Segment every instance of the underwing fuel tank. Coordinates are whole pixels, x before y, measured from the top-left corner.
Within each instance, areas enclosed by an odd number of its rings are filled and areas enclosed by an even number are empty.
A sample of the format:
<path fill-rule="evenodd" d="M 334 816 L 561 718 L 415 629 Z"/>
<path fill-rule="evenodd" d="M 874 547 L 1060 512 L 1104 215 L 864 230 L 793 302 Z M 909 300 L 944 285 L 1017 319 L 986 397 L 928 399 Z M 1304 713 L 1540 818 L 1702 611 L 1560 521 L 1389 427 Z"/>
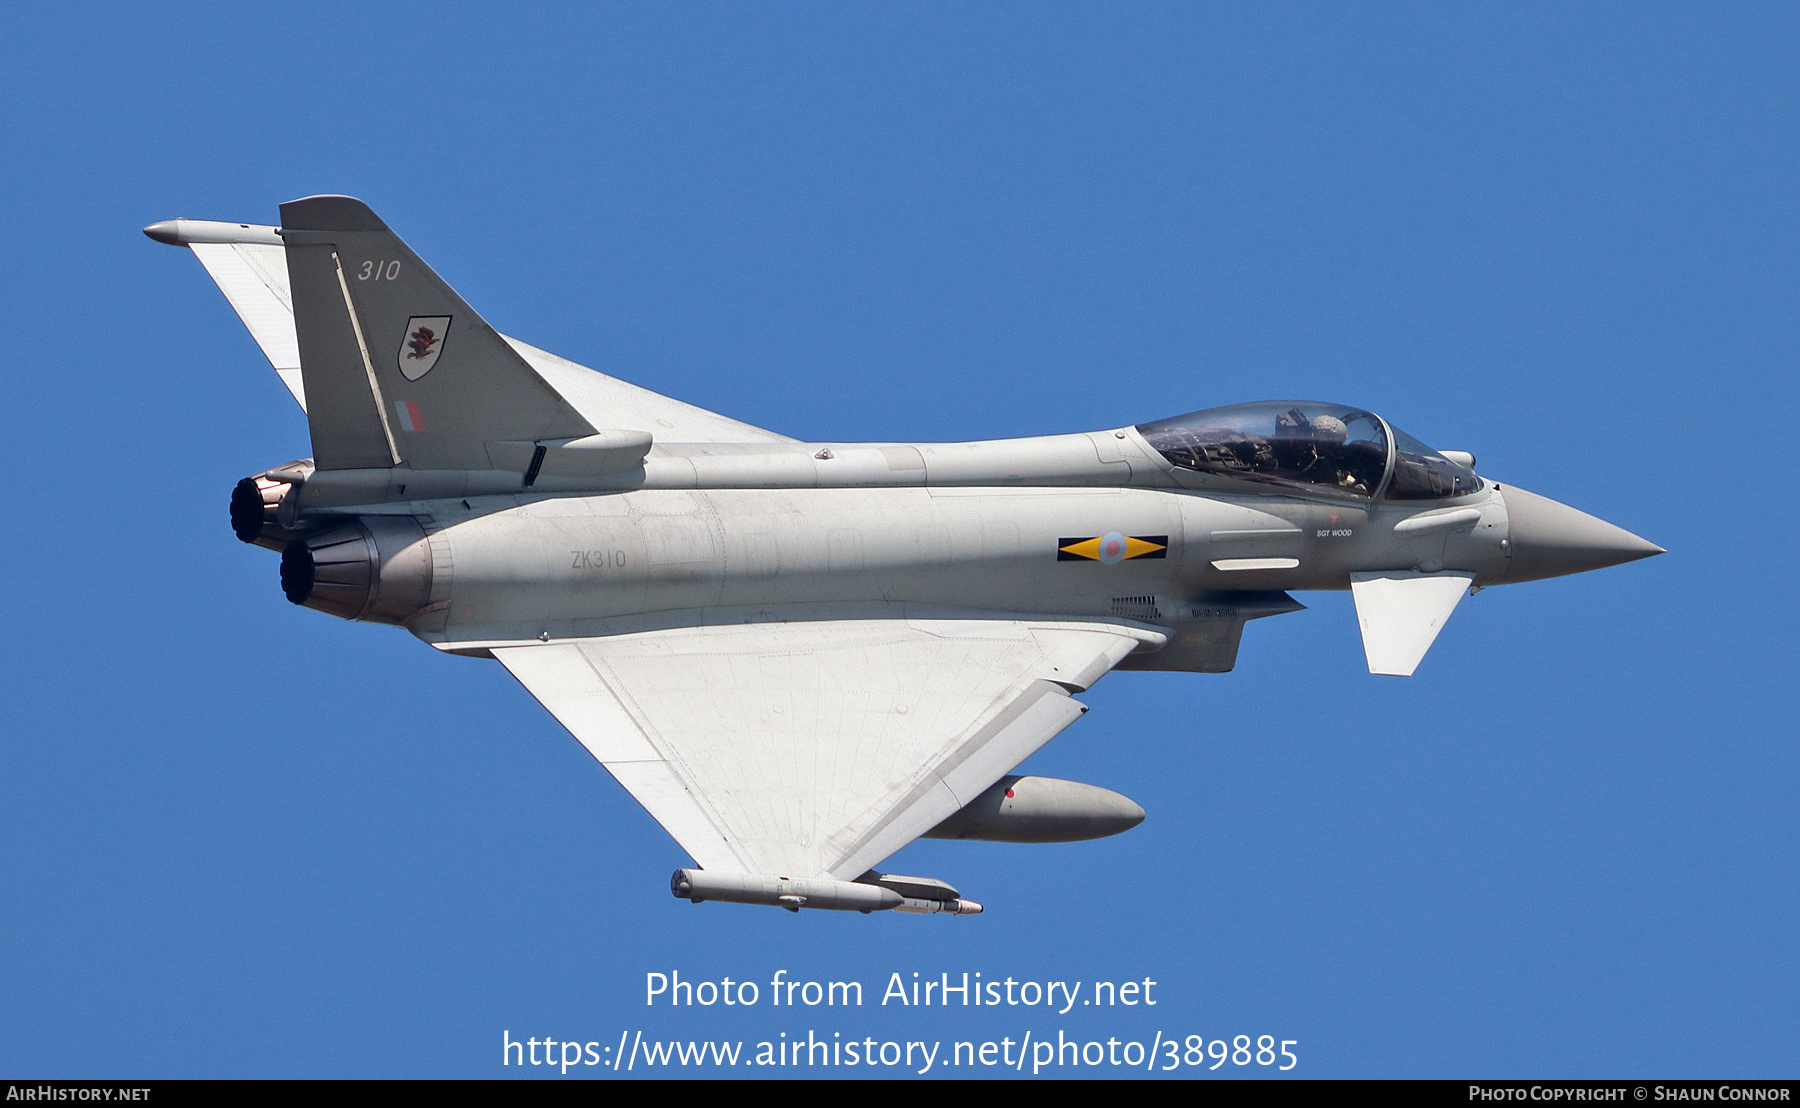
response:
<path fill-rule="evenodd" d="M 1107 837 L 1135 828 L 1146 816 L 1143 808 L 1117 792 L 1073 781 L 1032 776 L 1007 775 L 922 837 L 1022 843 L 1072 842 Z"/>

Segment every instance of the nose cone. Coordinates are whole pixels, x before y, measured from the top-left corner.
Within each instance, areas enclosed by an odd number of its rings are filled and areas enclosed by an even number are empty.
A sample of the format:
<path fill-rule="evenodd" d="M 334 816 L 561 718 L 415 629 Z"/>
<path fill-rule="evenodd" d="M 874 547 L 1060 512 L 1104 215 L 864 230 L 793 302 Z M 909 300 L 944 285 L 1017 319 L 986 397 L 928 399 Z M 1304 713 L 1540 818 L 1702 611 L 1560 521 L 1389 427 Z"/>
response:
<path fill-rule="evenodd" d="M 1503 580 L 1508 583 L 1542 579 L 1598 569 L 1661 554 L 1665 550 L 1621 528 L 1553 500 L 1507 484 L 1500 490 L 1509 516 L 1511 564 Z"/>

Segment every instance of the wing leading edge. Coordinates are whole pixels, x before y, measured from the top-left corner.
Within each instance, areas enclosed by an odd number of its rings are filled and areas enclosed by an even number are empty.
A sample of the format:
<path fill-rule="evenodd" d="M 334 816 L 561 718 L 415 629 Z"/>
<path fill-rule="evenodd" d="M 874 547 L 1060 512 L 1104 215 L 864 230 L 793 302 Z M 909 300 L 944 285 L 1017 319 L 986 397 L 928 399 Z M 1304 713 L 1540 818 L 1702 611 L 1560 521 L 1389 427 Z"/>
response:
<path fill-rule="evenodd" d="M 964 806 L 1087 710 L 1069 694 L 1084 689 L 1142 644 L 1161 644 L 1157 632 L 1128 624 L 1006 620 L 866 619 L 684 628 L 541 644 L 493 647 L 492 652 L 706 870 L 852 880 Z"/>

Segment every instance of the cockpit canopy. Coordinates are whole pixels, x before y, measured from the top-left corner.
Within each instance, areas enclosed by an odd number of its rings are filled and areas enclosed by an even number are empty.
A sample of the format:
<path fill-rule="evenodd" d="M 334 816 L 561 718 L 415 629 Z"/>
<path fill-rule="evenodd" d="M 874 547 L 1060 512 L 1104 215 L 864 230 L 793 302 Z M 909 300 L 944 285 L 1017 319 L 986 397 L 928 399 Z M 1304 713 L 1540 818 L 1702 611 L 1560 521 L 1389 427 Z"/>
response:
<path fill-rule="evenodd" d="M 1139 433 L 1172 464 L 1180 468 L 1233 479 L 1298 488 L 1310 494 L 1355 499 L 1429 500 L 1461 496 L 1481 489 L 1481 478 L 1369 412 L 1340 405 L 1300 401 L 1272 401 L 1208 409 L 1137 426 Z"/>

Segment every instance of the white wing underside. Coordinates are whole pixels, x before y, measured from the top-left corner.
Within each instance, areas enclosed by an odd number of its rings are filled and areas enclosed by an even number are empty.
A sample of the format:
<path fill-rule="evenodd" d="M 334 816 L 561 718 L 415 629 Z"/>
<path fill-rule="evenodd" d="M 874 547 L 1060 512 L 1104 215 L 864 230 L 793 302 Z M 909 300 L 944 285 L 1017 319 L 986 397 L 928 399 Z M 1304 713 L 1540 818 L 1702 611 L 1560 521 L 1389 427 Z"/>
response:
<path fill-rule="evenodd" d="M 685 628 L 551 643 L 493 647 L 493 653 L 704 868 L 786 876 L 853 879 L 962 807 L 1086 711 L 1067 691 L 1084 688 L 1141 644 L 1162 642 L 1156 632 L 1121 624 L 1004 620 L 867 619 Z"/>
<path fill-rule="evenodd" d="M 284 247 L 250 243 L 191 243 L 190 248 L 199 259 L 303 410 L 306 405 Z"/>
<path fill-rule="evenodd" d="M 785 442 L 794 440 L 610 377 L 510 337 L 502 336 L 554 390 L 595 427 L 646 430 L 660 440 L 675 442 Z M 188 245 L 226 297 L 303 411 L 306 405 L 284 247 L 260 242 L 195 242 Z M 272 227 L 244 227 L 250 235 L 270 236 Z"/>

